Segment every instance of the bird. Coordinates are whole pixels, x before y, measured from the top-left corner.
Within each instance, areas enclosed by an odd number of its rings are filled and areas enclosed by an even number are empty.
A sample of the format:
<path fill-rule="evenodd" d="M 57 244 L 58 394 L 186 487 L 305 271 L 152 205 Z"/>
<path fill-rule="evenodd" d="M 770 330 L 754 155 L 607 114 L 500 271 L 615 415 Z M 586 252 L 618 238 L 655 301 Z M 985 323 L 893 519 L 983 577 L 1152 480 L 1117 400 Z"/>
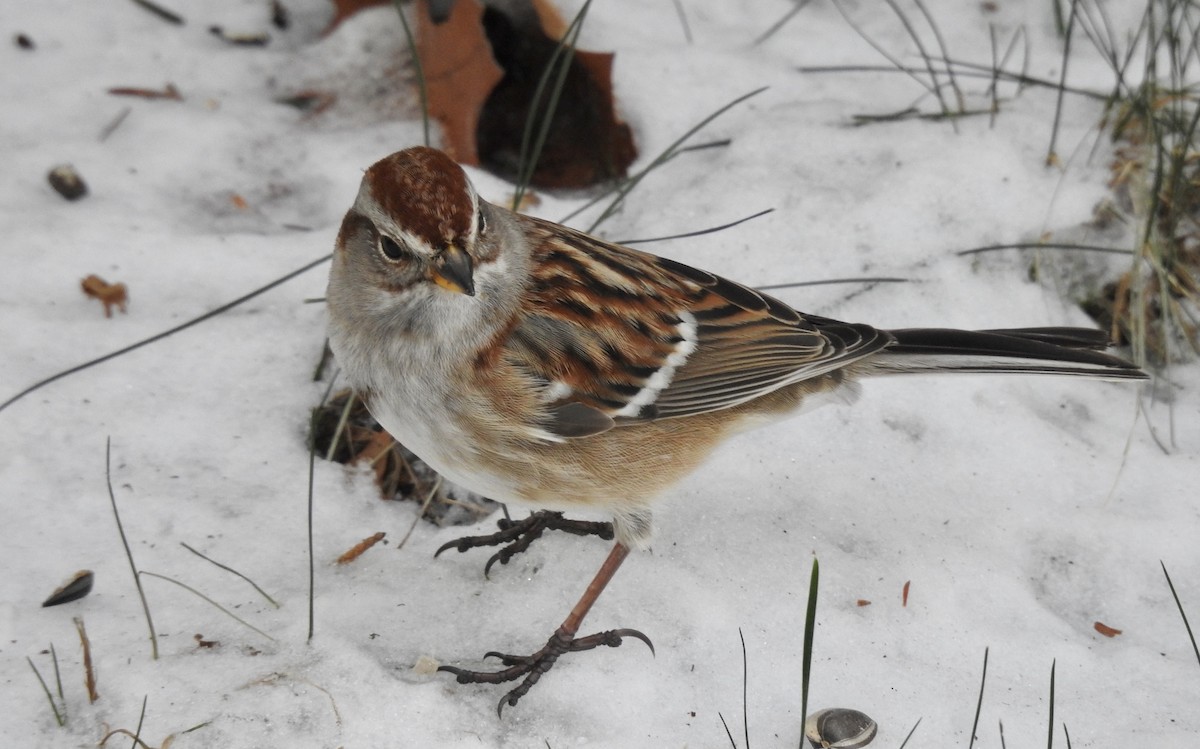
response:
<path fill-rule="evenodd" d="M 862 378 L 928 372 L 1047 374 L 1134 381 L 1148 378 L 1138 366 L 1103 351 L 1109 343 L 1105 332 L 1073 326 L 972 331 L 937 328 L 886 329 L 803 313 L 768 295 L 696 267 L 596 238 L 566 226 L 507 210 L 482 199 L 459 164 L 437 149 L 417 145 L 391 154 L 369 167 L 337 234 L 327 291 L 329 342 L 341 369 L 372 414 L 389 433 L 449 480 L 493 499 L 544 508 L 601 510 L 611 514 L 615 541 L 605 561 L 574 607 L 542 648 L 527 656 L 494 653 L 505 667 L 493 673 L 441 666 L 461 683 L 521 682 L 502 697 L 496 709 L 516 705 L 563 654 L 637 638 L 652 646 L 643 632 L 623 628 L 579 638 L 580 625 L 631 550 L 645 548 L 654 532 L 652 503 L 735 433 L 789 416 L 805 402 L 853 392 Z"/>

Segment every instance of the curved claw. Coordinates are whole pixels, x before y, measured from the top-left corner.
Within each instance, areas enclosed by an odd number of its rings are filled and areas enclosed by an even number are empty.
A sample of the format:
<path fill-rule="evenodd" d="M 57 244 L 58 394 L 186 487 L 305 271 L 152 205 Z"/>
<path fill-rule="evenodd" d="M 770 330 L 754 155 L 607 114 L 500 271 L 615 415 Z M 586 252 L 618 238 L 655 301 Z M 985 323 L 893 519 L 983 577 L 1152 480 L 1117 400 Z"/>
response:
<path fill-rule="evenodd" d="M 652 656 L 656 657 L 656 652 L 653 644 L 649 638 L 645 634 L 640 631 L 632 629 L 619 629 L 612 632 L 618 637 L 633 637 L 645 643 L 651 652 Z"/>
<path fill-rule="evenodd" d="M 513 695 L 513 690 L 504 695 L 499 701 L 497 705 L 497 715 L 499 720 L 503 718 L 502 712 L 505 705 L 511 706 L 515 706 L 519 700 L 520 696 L 518 695 Z"/>
<path fill-rule="evenodd" d="M 441 665 L 437 669 L 438 672 L 445 672 L 453 674 L 456 678 L 456 682 L 462 684 L 471 683 L 470 672 L 468 670 L 452 666 Z"/>
<path fill-rule="evenodd" d="M 593 649 L 602 646 L 617 648 L 621 645 L 624 637 L 633 637 L 642 641 L 651 651 L 652 655 L 656 655 L 654 645 L 645 634 L 637 630 L 631 629 L 618 629 L 600 632 L 584 637 L 576 638 L 567 643 L 564 650 L 571 652 L 576 652 Z"/>
<path fill-rule="evenodd" d="M 485 572 L 485 579 L 490 579 L 490 570 L 496 561 L 501 561 L 501 563 L 506 565 L 508 562 L 508 558 L 500 559 L 504 550 L 502 550 L 491 556 L 485 565 L 484 574 Z"/>
<path fill-rule="evenodd" d="M 445 543 L 436 550 L 434 554 L 435 559 L 443 552 L 451 548 L 459 547 L 461 539 L 456 539 L 449 542 Z M 458 548 L 458 551 L 463 552 L 467 549 L 462 548 Z"/>
<path fill-rule="evenodd" d="M 503 665 L 508 666 L 533 664 L 536 660 L 536 656 L 522 656 L 503 653 L 496 651 L 489 651 L 483 656 L 485 659 L 493 657 L 499 659 Z"/>

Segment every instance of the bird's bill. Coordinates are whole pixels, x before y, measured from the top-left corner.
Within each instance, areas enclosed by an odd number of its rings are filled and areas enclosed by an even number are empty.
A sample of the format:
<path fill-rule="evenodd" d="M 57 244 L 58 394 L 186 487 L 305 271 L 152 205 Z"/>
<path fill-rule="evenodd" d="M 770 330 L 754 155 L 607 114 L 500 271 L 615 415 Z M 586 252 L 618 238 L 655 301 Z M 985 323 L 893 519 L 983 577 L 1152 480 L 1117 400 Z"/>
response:
<path fill-rule="evenodd" d="M 457 245 L 450 245 L 435 258 L 431 271 L 431 280 L 439 286 L 448 290 L 474 297 L 473 263 L 469 255 Z"/>

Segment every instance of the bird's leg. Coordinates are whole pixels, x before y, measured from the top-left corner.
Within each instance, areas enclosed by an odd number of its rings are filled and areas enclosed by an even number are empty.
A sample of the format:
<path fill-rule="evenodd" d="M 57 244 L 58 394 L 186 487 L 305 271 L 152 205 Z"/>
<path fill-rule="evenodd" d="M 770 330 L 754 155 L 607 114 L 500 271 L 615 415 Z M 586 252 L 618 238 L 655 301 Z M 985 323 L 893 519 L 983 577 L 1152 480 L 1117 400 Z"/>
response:
<path fill-rule="evenodd" d="M 485 577 L 496 562 L 506 565 L 512 557 L 525 551 L 545 530 L 558 530 L 581 536 L 595 535 L 605 540 L 612 540 L 614 536 L 612 523 L 606 522 L 573 520 L 565 518 L 561 512 L 542 510 L 532 513 L 522 520 L 514 521 L 506 516 L 498 521 L 499 530 L 495 533 L 477 536 L 465 536 L 442 545 L 435 553 L 435 557 L 452 547 L 461 553 L 476 548 L 487 546 L 503 546 L 500 550 L 491 556 L 485 566 Z"/>
<path fill-rule="evenodd" d="M 489 651 L 484 657 L 497 657 L 506 668 L 495 672 L 472 671 L 450 666 L 441 666 L 438 670 L 454 674 L 459 684 L 476 683 L 498 684 L 524 677 L 520 684 L 503 696 L 497 706 L 497 712 L 501 715 L 504 705 L 513 706 L 553 667 L 559 656 L 567 652 L 588 650 L 601 646 L 618 647 L 625 637 L 635 637 L 643 641 L 654 652 L 653 644 L 642 632 L 630 629 L 610 630 L 579 638 L 575 637 L 584 619 L 629 552 L 629 548 L 618 541 L 585 591 L 566 618 L 541 649 L 529 656 L 521 656 Z"/>

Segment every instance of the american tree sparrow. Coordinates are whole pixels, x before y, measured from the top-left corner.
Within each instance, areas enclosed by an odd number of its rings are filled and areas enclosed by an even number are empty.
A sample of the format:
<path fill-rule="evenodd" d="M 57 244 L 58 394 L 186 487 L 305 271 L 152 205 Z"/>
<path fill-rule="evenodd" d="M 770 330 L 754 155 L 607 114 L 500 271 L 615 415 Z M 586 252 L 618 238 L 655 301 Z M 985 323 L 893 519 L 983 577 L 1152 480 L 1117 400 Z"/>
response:
<path fill-rule="evenodd" d="M 700 269 L 597 239 L 557 224 L 511 212 L 480 199 L 460 167 L 438 150 L 418 146 L 390 155 L 369 168 L 338 235 L 328 289 L 329 341 L 346 375 L 377 419 L 393 436 L 451 480 L 495 499 L 543 506 L 602 508 L 612 513 L 616 544 L 583 596 L 544 647 L 532 656 L 500 656 L 507 668 L 491 674 L 446 667 L 461 683 L 524 679 L 497 706 L 515 705 L 564 652 L 616 644 L 636 631 L 620 630 L 576 639 L 580 624 L 631 548 L 644 547 L 652 533 L 651 504 L 658 495 L 700 464 L 724 439 L 739 430 L 787 415 L 809 397 L 851 386 L 863 376 L 934 371 L 1057 374 L 1136 380 L 1147 376 L 1132 364 L 1101 352 L 1108 340 L 1102 332 L 1078 327 L 974 331 L 940 329 L 885 330 L 801 313 L 773 298 Z"/>

